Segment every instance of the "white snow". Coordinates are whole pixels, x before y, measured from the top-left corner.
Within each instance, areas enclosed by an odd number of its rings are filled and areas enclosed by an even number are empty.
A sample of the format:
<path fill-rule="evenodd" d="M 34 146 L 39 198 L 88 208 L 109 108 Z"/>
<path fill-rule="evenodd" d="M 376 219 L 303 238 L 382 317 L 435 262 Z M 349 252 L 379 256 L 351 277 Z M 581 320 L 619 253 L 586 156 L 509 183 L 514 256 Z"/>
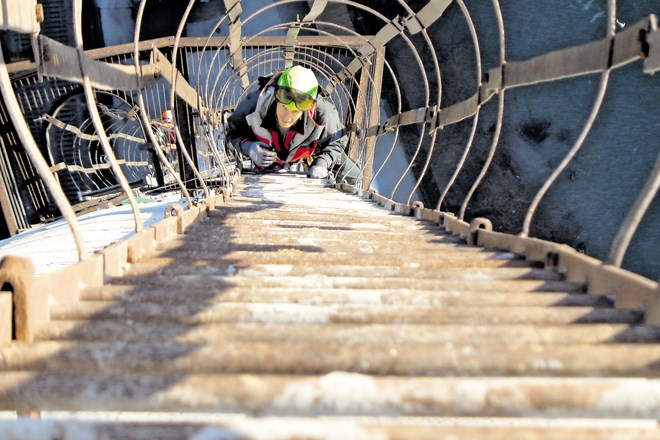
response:
<path fill-rule="evenodd" d="M 61 219 L 52 223 L 39 226 L 4 240 L 0 241 L 0 257 L 11 255 L 31 258 L 34 264 L 37 275 L 48 273 L 78 262 L 78 253 L 72 232 L 65 220 Z M 80 228 L 88 254 L 106 247 L 114 242 L 127 239 L 135 233 L 135 221 L 130 205 L 123 205 L 83 215 L 78 218 Z M 165 210 L 167 206 L 173 203 L 184 205 L 178 195 L 172 195 L 154 203 L 140 203 L 139 205 L 144 229 L 165 218 Z"/>

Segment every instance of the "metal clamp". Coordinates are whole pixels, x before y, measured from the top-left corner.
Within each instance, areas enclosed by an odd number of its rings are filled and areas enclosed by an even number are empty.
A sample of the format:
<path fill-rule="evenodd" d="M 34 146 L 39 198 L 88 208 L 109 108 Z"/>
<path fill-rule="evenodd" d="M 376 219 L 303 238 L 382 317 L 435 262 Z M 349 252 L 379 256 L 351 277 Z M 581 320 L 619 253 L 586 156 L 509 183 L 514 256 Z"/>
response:
<path fill-rule="evenodd" d="M 32 287 L 35 276 L 35 270 L 33 262 L 30 258 L 9 255 L 4 257 L 0 262 L 0 286 L 8 287 L 13 294 L 14 311 L 13 316 L 13 326 L 15 334 L 11 339 L 15 339 L 19 341 L 30 342 L 34 341 L 34 328 L 38 323 L 33 322 L 33 312 L 38 305 L 35 302 L 32 293 Z M 7 339 L 3 334 L 2 339 Z"/>
<path fill-rule="evenodd" d="M 467 241 L 469 245 L 478 245 L 478 231 L 481 230 L 492 231 L 492 223 L 489 219 L 480 217 L 479 218 L 475 218 L 470 222 L 469 229 L 469 235 Z"/>

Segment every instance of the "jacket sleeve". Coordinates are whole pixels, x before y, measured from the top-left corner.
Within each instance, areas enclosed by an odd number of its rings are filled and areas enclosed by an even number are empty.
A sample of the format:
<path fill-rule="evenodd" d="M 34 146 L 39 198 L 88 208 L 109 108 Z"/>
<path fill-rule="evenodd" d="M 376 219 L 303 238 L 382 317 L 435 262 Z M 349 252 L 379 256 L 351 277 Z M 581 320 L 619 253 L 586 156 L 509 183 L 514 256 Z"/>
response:
<path fill-rule="evenodd" d="M 338 112 L 332 104 L 326 101 L 319 100 L 319 117 L 325 128 L 319 140 L 319 144 L 321 149 L 321 155 L 315 160 L 314 164 L 318 165 L 322 160 L 329 169 L 339 161 L 343 152 L 345 151 L 348 143 L 348 134 L 344 126 L 341 122 Z"/>
<path fill-rule="evenodd" d="M 248 94 L 237 106 L 228 119 L 226 134 L 227 141 L 238 151 L 242 151 L 242 145 L 244 141 L 253 140 L 257 140 L 257 139 L 248 123 L 247 124 L 246 116 L 253 112 L 255 109 L 259 93 L 259 90 Z"/>

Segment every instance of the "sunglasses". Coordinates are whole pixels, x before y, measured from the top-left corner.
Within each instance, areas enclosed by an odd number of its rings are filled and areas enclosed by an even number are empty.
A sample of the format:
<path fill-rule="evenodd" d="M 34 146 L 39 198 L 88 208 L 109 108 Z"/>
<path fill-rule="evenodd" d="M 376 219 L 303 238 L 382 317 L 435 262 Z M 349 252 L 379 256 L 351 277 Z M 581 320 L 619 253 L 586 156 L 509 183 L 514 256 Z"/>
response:
<path fill-rule="evenodd" d="M 288 107 L 293 109 L 292 103 L 299 111 L 306 111 L 311 109 L 316 100 L 306 93 L 299 93 L 287 87 L 276 87 L 275 96 L 277 100 Z"/>

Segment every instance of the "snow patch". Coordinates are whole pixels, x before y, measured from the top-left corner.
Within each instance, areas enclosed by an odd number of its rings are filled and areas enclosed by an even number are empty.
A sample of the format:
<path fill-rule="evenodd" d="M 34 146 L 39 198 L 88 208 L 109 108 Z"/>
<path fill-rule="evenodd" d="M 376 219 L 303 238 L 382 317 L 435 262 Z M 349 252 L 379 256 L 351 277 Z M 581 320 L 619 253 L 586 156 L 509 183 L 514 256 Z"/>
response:
<path fill-rule="evenodd" d="M 274 406 L 284 411 L 290 411 L 295 408 L 295 412 L 316 414 L 320 414 L 329 412 L 339 414 L 362 414 L 399 415 L 400 412 L 396 409 L 402 398 L 396 390 L 380 387 L 372 377 L 365 375 L 338 371 L 330 373 L 317 380 L 300 381 L 289 384 L 275 401 Z"/>

